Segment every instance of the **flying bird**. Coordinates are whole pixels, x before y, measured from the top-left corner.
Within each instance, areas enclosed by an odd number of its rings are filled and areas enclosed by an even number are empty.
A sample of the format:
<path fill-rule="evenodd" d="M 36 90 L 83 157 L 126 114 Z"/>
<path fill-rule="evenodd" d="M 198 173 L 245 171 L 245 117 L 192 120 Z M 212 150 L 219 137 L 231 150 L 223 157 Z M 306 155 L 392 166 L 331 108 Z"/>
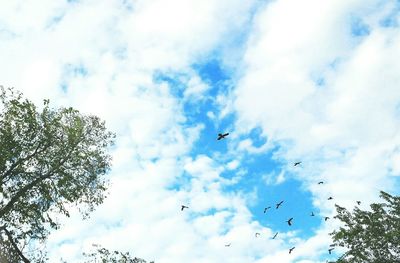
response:
<path fill-rule="evenodd" d="M 293 247 L 289 249 L 289 254 L 291 254 L 291 252 L 296 248 L 294 247 Z"/>
<path fill-rule="evenodd" d="M 277 237 L 278 233 L 277 231 L 276 233 L 273 237 L 272 239 L 275 239 Z"/>
<path fill-rule="evenodd" d="M 256 234 L 255 232 L 255 237 L 257 237 L 261 234 L 257 232 Z"/>
<path fill-rule="evenodd" d="M 331 218 L 328 217 L 325 217 L 324 220 L 326 221 Z"/>
<path fill-rule="evenodd" d="M 333 197 L 330 197 L 326 200 L 333 200 Z"/>
<path fill-rule="evenodd" d="M 285 222 L 287 222 L 290 227 L 292 225 L 291 221 L 292 223 L 293 218 L 290 218 L 290 219 Z"/>
<path fill-rule="evenodd" d="M 321 184 L 325 184 L 323 183 L 325 182 L 321 181 L 317 183 L 320 185 Z"/>
<path fill-rule="evenodd" d="M 297 166 L 301 164 L 301 162 L 296 162 L 295 161 L 294 166 Z"/>
<path fill-rule="evenodd" d="M 219 133 L 218 136 L 217 140 L 219 140 L 223 139 L 230 134 L 228 133 L 223 134 Z"/>
<path fill-rule="evenodd" d="M 359 206 L 361 203 L 361 201 L 356 201 Z"/>
<path fill-rule="evenodd" d="M 271 206 L 267 206 L 269 207 L 264 208 L 264 212 L 265 214 L 267 210 L 271 208 Z"/>
<path fill-rule="evenodd" d="M 311 212 L 311 216 L 315 216 L 313 212 Z"/>
<path fill-rule="evenodd" d="M 284 201 L 282 199 L 282 201 L 276 204 L 276 209 L 277 209 L 281 206 Z"/>
<path fill-rule="evenodd" d="M 331 254 L 332 250 L 334 250 L 334 248 L 329 248 L 331 249 L 328 249 L 329 254 Z"/>
<path fill-rule="evenodd" d="M 231 245 L 231 243 L 227 244 L 225 244 L 225 247 L 230 247 Z"/>
<path fill-rule="evenodd" d="M 190 208 L 188 206 L 182 205 L 181 206 L 181 211 L 182 211 L 186 208 Z"/>

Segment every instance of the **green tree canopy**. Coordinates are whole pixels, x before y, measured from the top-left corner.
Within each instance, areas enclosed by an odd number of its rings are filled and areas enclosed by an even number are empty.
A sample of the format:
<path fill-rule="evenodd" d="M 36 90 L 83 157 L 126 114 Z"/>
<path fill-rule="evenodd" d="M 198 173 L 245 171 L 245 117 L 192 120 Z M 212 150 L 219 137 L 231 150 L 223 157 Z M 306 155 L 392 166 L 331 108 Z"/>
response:
<path fill-rule="evenodd" d="M 22 94 L 12 89 L 7 89 L 0 87 L 0 237 L 0 258 L 18 258 L 24 262 L 29 262 L 30 252 L 24 250 L 29 240 L 41 241 L 45 240 L 51 230 L 59 227 L 58 215 L 70 216 L 68 207 L 77 206 L 84 217 L 88 215 L 92 210 L 104 200 L 107 182 L 103 175 L 110 169 L 110 156 L 107 152 L 108 147 L 112 145 L 114 135 L 106 129 L 105 124 L 98 117 L 84 115 L 72 108 L 66 108 L 52 109 L 49 105 L 49 101 L 45 100 L 41 111 L 29 100 L 23 99 Z"/>
<path fill-rule="evenodd" d="M 344 208 L 336 205 L 337 213 L 335 217 L 343 222 L 345 225 L 338 230 L 331 233 L 335 245 L 348 249 L 336 262 L 341 263 L 347 262 L 356 263 L 367 263 L 371 262 L 388 263 L 400 262 L 400 197 L 393 196 L 385 192 L 381 191 L 380 197 L 385 201 L 382 203 L 374 203 L 370 205 L 372 211 L 364 211 L 357 207 L 351 212 Z"/>

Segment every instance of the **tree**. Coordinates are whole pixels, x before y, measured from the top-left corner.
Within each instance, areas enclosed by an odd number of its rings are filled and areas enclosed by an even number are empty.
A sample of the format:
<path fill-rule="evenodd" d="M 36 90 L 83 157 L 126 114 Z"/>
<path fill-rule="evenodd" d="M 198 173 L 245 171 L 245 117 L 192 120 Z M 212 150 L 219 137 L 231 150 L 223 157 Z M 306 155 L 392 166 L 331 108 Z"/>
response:
<path fill-rule="evenodd" d="M 32 102 L 22 97 L 22 93 L 0 86 L 0 227 L 0 259 L 6 262 L 29 262 L 33 258 L 37 261 L 44 261 L 45 257 L 40 253 L 37 260 L 37 253 L 29 249 L 29 241 L 41 242 L 47 238 L 50 230 L 59 228 L 58 215 L 69 216 L 69 207 L 73 206 L 78 207 L 84 218 L 98 205 L 103 202 L 108 181 L 102 176 L 110 170 L 111 157 L 107 152 L 108 147 L 113 144 L 114 134 L 106 130 L 105 124 L 98 117 L 83 115 L 73 108 L 66 108 L 54 109 L 50 108 L 48 100 L 44 100 L 43 106 L 40 111 Z"/>
<path fill-rule="evenodd" d="M 123 253 L 118 251 L 113 251 L 111 252 L 107 249 L 95 244 L 96 245 L 92 245 L 97 249 L 93 252 L 89 253 L 84 253 L 84 257 L 85 255 L 89 260 L 84 263 L 88 263 L 97 262 L 102 263 L 146 263 L 146 261 L 142 259 L 134 257 L 133 257 L 127 252 Z M 154 263 L 153 261 L 149 263 Z"/>
<path fill-rule="evenodd" d="M 335 217 L 343 222 L 344 226 L 337 231 L 331 233 L 335 245 L 347 248 L 347 252 L 342 255 L 336 262 L 350 262 L 354 263 L 383 262 L 387 263 L 392 262 L 400 262 L 400 197 L 393 196 L 385 192 L 381 191 L 379 196 L 385 201 L 382 203 L 374 203 L 370 205 L 372 211 L 365 211 L 355 207 L 352 213 L 342 207 L 336 205 L 337 213 Z"/>

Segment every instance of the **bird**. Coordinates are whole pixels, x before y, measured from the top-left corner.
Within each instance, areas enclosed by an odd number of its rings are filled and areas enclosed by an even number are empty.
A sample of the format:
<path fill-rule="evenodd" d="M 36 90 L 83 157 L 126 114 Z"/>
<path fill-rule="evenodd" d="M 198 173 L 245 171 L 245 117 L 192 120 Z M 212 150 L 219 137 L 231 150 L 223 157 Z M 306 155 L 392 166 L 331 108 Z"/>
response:
<path fill-rule="evenodd" d="M 331 218 L 328 217 L 325 217 L 324 220 L 326 221 Z"/>
<path fill-rule="evenodd" d="M 328 249 L 329 254 L 331 254 L 332 250 L 334 250 L 334 248 L 329 248 L 331 249 Z"/>
<path fill-rule="evenodd" d="M 311 212 L 311 216 L 315 216 L 313 212 Z"/>
<path fill-rule="evenodd" d="M 181 206 L 181 211 L 182 211 L 186 208 L 190 208 L 188 206 L 182 205 Z"/>
<path fill-rule="evenodd" d="M 231 245 L 231 243 L 227 244 L 225 244 L 225 247 L 230 247 Z"/>
<path fill-rule="evenodd" d="M 264 208 L 264 212 L 265 214 L 267 210 L 271 208 L 271 206 L 267 206 L 269 207 Z"/>
<path fill-rule="evenodd" d="M 278 233 L 277 231 L 273 237 L 271 238 L 274 239 L 277 237 Z"/>
<path fill-rule="evenodd" d="M 257 232 L 256 234 L 255 232 L 255 237 L 257 237 L 261 234 Z"/>
<path fill-rule="evenodd" d="M 223 139 L 230 134 L 228 133 L 223 134 L 219 133 L 218 136 L 217 140 L 219 140 Z"/>
<path fill-rule="evenodd" d="M 287 222 L 290 227 L 292 225 L 291 221 L 292 223 L 293 218 L 290 218 L 290 219 L 285 222 Z"/>
<path fill-rule="evenodd" d="M 276 204 L 276 209 L 277 209 L 281 206 L 284 201 L 282 199 L 282 201 Z"/>
<path fill-rule="evenodd" d="M 319 181 L 318 184 L 321 185 L 319 184 L 324 184 L 324 182 L 323 181 Z"/>
<path fill-rule="evenodd" d="M 297 166 L 301 164 L 301 162 L 296 162 L 295 161 L 294 166 Z"/>
<path fill-rule="evenodd" d="M 294 247 L 293 247 L 289 249 L 289 254 L 291 254 L 291 252 L 296 248 Z"/>
<path fill-rule="evenodd" d="M 333 200 L 333 197 L 330 197 L 326 200 Z"/>
<path fill-rule="evenodd" d="M 359 206 L 361 203 L 361 201 L 356 201 Z"/>

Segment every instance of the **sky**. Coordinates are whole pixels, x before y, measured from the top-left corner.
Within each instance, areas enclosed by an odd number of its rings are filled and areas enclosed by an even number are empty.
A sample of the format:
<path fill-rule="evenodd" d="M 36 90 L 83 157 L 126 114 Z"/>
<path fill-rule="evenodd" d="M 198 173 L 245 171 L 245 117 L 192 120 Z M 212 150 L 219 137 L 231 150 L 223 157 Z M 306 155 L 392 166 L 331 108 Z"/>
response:
<path fill-rule="evenodd" d="M 62 228 L 50 234 L 47 245 L 50 262 L 59 262 L 61 258 L 70 262 L 80 262 L 82 253 L 96 243 L 113 250 L 128 251 L 140 258 L 161 263 L 266 262 L 297 263 L 324 262 L 341 254 L 343 250 L 337 249 L 329 256 L 330 232 L 340 226 L 340 222 L 332 218 L 335 214 L 334 203 L 352 209 L 360 199 L 362 209 L 368 209 L 368 203 L 379 201 L 379 190 L 399 195 L 400 157 L 400 29 L 400 2 L 392 0 L 306 0 L 302 1 L 290 0 L 63 0 L 17 0 L 1 2 L 0 10 L 0 86 L 15 87 L 36 104 L 48 98 L 53 107 L 73 107 L 85 114 L 94 114 L 105 120 L 108 129 L 116 133 L 116 143 L 110 150 L 113 160 L 107 199 L 84 222 L 73 206 L 70 218 L 60 218 Z M 225 139 L 217 141 L 217 133 L 230 133 Z M 292 227 L 285 222 L 293 216 Z M 279 210 L 274 205 L 284 199 Z M 181 204 L 190 207 L 181 212 Z M 264 214 L 263 209 L 269 206 L 273 207 Z"/>

